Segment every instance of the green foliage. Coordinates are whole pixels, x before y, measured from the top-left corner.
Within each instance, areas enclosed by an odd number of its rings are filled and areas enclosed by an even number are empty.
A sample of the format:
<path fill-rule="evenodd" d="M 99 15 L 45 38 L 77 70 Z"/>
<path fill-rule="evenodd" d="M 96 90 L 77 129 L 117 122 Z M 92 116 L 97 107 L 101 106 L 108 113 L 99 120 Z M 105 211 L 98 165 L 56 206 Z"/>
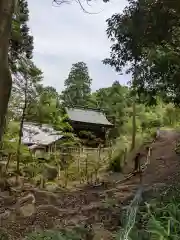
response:
<path fill-rule="evenodd" d="M 3 147 L 3 151 L 5 151 L 7 153 L 15 154 L 17 150 L 18 141 L 19 127 L 19 123 L 14 121 L 10 121 L 6 128 L 6 131 L 4 136 Z M 23 157 L 30 156 L 29 153 L 29 151 L 27 147 L 23 145 L 21 145 L 21 153 Z"/>
<path fill-rule="evenodd" d="M 56 178 L 58 174 L 57 168 L 52 166 L 48 164 L 44 164 L 43 176 L 49 181 L 54 181 Z"/>
<path fill-rule="evenodd" d="M 109 169 L 115 172 L 122 172 L 125 148 L 129 149 L 131 135 L 134 128 L 132 124 L 133 116 L 136 116 L 137 143 L 139 144 L 146 138 L 154 137 L 156 128 L 164 125 L 174 127 L 179 125 L 180 110 L 176 105 L 166 103 L 171 101 L 176 104 L 180 103 L 179 67 L 180 61 L 180 47 L 179 43 L 180 35 L 180 6 L 179 1 L 151 0 L 145 0 L 129 1 L 129 5 L 125 8 L 122 14 L 116 14 L 107 20 L 108 26 L 107 33 L 112 42 L 110 58 L 103 61 L 112 66 L 120 73 L 126 65 L 130 64 L 128 71 L 133 73 L 133 89 L 122 86 L 116 80 L 109 88 L 102 88 L 91 94 L 91 81 L 86 63 L 80 62 L 73 65 L 68 77 L 65 81 L 65 89 L 60 97 L 53 87 L 43 87 L 40 83 L 43 74 L 32 62 L 33 39 L 30 35 L 27 23 L 29 16 L 27 0 L 19 0 L 20 15 L 13 18 L 9 52 L 9 58 L 14 80 L 7 121 L 7 127 L 3 144 L 3 152 L 8 153 L 16 153 L 18 141 L 22 135 L 22 127 L 24 120 L 35 122 L 41 125 L 45 123 L 50 125 L 65 136 L 60 146 L 65 148 L 75 145 L 80 145 L 81 141 L 76 137 L 68 121 L 68 116 L 64 114 L 63 106 L 71 106 L 97 107 L 106 113 L 109 120 L 113 122 L 115 127 L 109 132 L 108 139 L 116 139 L 116 153 L 110 157 Z M 138 217 L 136 225 L 131 233 L 131 239 L 157 239 L 161 240 L 172 239 L 180 239 L 180 210 L 179 199 L 174 199 L 167 202 L 160 201 L 152 202 L 142 211 Z M 27 147 L 21 145 L 19 140 L 21 170 L 30 178 L 39 181 L 44 168 L 44 163 L 32 158 Z M 39 239 L 55 240 L 64 239 L 82 239 L 82 237 L 74 232 L 47 231 L 34 233 L 27 237 L 28 240 Z M 95 157 L 87 154 L 84 164 L 78 173 L 89 179 L 93 169 L 97 172 L 102 164 L 100 156 L 96 165 L 92 162 Z M 71 165 L 73 174 L 73 165 L 76 159 L 70 154 L 61 155 L 61 167 L 65 169 L 65 174 L 67 178 L 71 177 L 68 171 Z M 80 131 L 80 137 L 98 142 L 94 133 L 87 131 Z M 47 178 L 53 181 L 57 175 L 57 168 L 50 167 L 52 171 Z M 53 166 L 57 165 L 55 156 L 51 155 L 47 162 Z M 134 102 L 136 107 L 136 113 L 131 110 Z M 179 155 L 179 142 L 175 150 Z M 4 239 L 7 237 L 1 234 L 0 238 Z M 145 105 L 146 100 L 151 107 Z M 91 162 L 89 168 L 87 161 Z M 121 145 L 117 147 L 119 140 Z"/>
<path fill-rule="evenodd" d="M 9 240 L 9 238 L 8 233 L 3 232 L 5 231 L 0 230 L 0 240 Z"/>
<path fill-rule="evenodd" d="M 9 55 L 10 65 L 13 72 L 17 72 L 18 62 L 21 58 L 23 54 L 27 59 L 31 59 L 32 58 L 33 44 L 33 38 L 30 34 L 29 29 L 27 25 L 27 23 L 29 19 L 29 13 L 27 0 L 19 0 L 18 3 L 18 13 L 16 17 L 17 18 L 13 18 L 12 23 L 12 32 L 10 42 Z"/>
<path fill-rule="evenodd" d="M 62 95 L 61 97 L 63 101 L 63 105 L 66 107 L 68 106 L 72 107 L 77 106 L 88 106 L 88 102 L 90 98 L 91 88 L 91 83 L 92 81 L 89 76 L 87 65 L 83 62 L 79 62 L 75 64 L 73 64 L 73 65 L 70 72 L 68 77 L 65 81 L 65 89 L 62 93 Z"/>
<path fill-rule="evenodd" d="M 153 2 L 150 0 L 140 0 L 136 1 L 129 1 L 129 5 L 124 10 L 122 14 L 117 13 L 107 20 L 108 25 L 107 34 L 112 43 L 110 58 L 104 60 L 104 63 L 113 66 L 120 73 L 124 67 L 130 64 L 128 71 L 131 71 L 135 77 L 133 80 L 133 86 L 142 101 L 146 101 L 151 104 L 155 103 L 157 96 L 161 96 L 167 101 L 173 101 L 178 104 L 180 100 L 178 78 L 179 80 L 179 65 L 180 61 L 179 54 L 179 46 L 180 28 L 179 30 L 180 9 L 178 0 L 173 1 L 159 0 Z"/>
<path fill-rule="evenodd" d="M 115 172 L 121 172 L 122 170 L 122 163 L 124 155 L 123 151 L 120 151 L 119 154 L 114 155 L 116 156 L 113 156 L 109 164 L 109 170 Z"/>
<path fill-rule="evenodd" d="M 60 121 L 60 109 L 56 107 L 59 105 L 59 101 L 58 94 L 55 89 L 51 88 L 44 87 L 38 84 L 37 86 L 36 84 L 36 89 L 37 93 L 35 97 L 31 102 L 29 106 L 29 109 L 26 115 L 26 120 L 29 121 L 35 122 L 41 125 L 42 124 L 49 124 L 58 126 Z"/>
<path fill-rule="evenodd" d="M 36 177 L 37 177 L 37 176 L 42 174 L 44 167 L 44 162 L 43 164 L 41 163 L 37 163 L 39 162 L 35 160 L 33 161 L 27 163 L 29 164 L 24 165 L 21 170 L 25 176 L 26 177 L 30 178 L 28 179 L 32 179 Z"/>
<path fill-rule="evenodd" d="M 129 62 L 133 65 L 134 68 L 134 63 L 140 61 L 142 57 L 142 46 L 141 35 L 143 20 L 143 16 L 138 10 L 138 3 L 134 1 L 129 6 L 125 8 L 122 14 L 114 14 L 111 18 L 107 20 L 108 27 L 107 32 L 108 37 L 112 42 L 110 57 L 104 60 L 104 63 L 109 65 L 115 67 L 117 72 L 121 72 L 123 67 Z M 130 14 L 133 12 L 135 14 Z"/>
<path fill-rule="evenodd" d="M 111 87 L 106 88 L 102 88 L 96 91 L 95 94 L 94 98 L 96 99 L 97 105 L 100 109 L 106 113 L 108 119 L 114 124 L 114 128 L 110 131 L 109 136 L 110 139 L 115 138 L 120 135 L 122 125 L 126 118 L 126 109 L 129 105 L 131 101 L 129 97 L 129 90 L 127 87 L 121 86 L 119 82 L 115 81 L 112 85 Z"/>
<path fill-rule="evenodd" d="M 65 114 L 60 116 L 59 117 L 56 122 L 55 122 L 53 126 L 55 129 L 55 130 L 60 131 L 66 132 L 68 136 L 68 133 L 70 137 L 70 134 L 73 130 L 72 126 L 70 125 L 68 121 L 69 121 L 69 118 L 67 114 Z"/>
<path fill-rule="evenodd" d="M 88 131 L 80 131 L 79 134 L 80 137 L 85 138 L 91 139 L 95 139 L 96 137 L 92 132 Z"/>
<path fill-rule="evenodd" d="M 18 60 L 18 64 L 16 73 L 14 73 L 13 84 L 10 101 L 9 104 L 8 115 L 10 119 L 10 120 L 14 120 L 18 121 L 22 120 L 24 122 L 25 119 L 28 118 L 32 110 L 32 106 L 36 98 L 38 97 L 37 94 L 36 88 L 42 79 L 42 72 L 36 67 L 32 61 L 22 57 L 22 59 Z"/>
<path fill-rule="evenodd" d="M 160 240 L 162 239 L 167 240 L 169 239 L 176 240 L 180 238 L 180 214 L 179 193 L 179 185 L 175 187 L 170 186 L 169 190 L 167 186 L 163 193 L 161 192 L 160 196 L 157 196 L 149 202 L 140 206 L 140 210 L 137 216 L 135 225 L 130 234 L 129 239 L 136 240 L 136 239 L 149 240 L 156 240 L 154 239 Z"/>

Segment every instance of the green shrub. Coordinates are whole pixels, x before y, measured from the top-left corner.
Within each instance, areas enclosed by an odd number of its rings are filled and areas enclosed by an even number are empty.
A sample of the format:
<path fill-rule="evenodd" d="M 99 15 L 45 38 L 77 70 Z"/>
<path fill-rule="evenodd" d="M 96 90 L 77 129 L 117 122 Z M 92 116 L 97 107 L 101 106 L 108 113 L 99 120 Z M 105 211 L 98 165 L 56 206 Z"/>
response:
<path fill-rule="evenodd" d="M 115 172 L 122 172 L 122 167 L 123 155 L 124 157 L 123 151 L 120 151 L 119 153 L 112 157 L 112 158 L 109 164 L 109 170 Z"/>
<path fill-rule="evenodd" d="M 7 233 L 0 229 L 0 240 L 9 240 L 9 237 Z"/>
<path fill-rule="evenodd" d="M 54 181 L 56 178 L 58 174 L 58 172 L 57 168 L 48 164 L 44 164 L 44 168 L 43 173 L 44 178 L 48 180 L 49 181 Z"/>
<path fill-rule="evenodd" d="M 133 225 L 131 231 L 129 232 L 128 239 L 137 240 L 180 240 L 180 206 L 179 201 L 180 199 L 179 184 L 176 184 L 176 186 L 165 187 L 167 188 L 160 192 L 155 196 L 152 192 L 151 198 L 153 199 L 148 202 L 150 203 L 146 203 L 139 206 L 139 210 L 136 216 L 136 221 Z M 124 226 L 124 230 L 121 230 L 117 235 L 117 239 L 125 240 L 124 238 L 120 238 L 121 234 L 125 230 L 128 229 L 129 223 L 128 221 Z"/>
<path fill-rule="evenodd" d="M 150 137 L 154 139 L 156 136 L 156 131 L 155 130 L 150 132 Z"/>

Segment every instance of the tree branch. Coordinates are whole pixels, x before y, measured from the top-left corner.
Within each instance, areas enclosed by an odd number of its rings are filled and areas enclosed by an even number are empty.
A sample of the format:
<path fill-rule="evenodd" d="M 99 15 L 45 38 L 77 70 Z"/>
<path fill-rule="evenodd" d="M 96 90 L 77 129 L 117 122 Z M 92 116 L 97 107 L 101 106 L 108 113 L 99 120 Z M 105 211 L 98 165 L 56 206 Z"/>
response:
<path fill-rule="evenodd" d="M 54 5 L 52 6 L 59 6 L 63 4 L 70 4 L 74 1 L 72 0 L 53 0 L 52 4 Z M 80 6 L 80 7 L 83 11 L 84 13 L 91 14 L 97 14 L 101 12 L 97 12 L 97 13 L 87 11 L 83 5 L 81 0 L 75 0 Z M 89 3 L 92 1 L 90 0 L 85 0 L 86 3 L 89 7 L 90 5 Z M 107 2 L 110 0 L 103 0 L 103 2 Z"/>

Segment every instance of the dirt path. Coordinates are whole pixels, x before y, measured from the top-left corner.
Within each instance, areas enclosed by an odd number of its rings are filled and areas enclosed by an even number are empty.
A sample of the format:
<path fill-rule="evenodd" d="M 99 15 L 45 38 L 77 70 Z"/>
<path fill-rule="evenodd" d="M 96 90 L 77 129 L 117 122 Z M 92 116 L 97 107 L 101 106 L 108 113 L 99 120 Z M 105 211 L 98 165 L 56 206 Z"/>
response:
<path fill-rule="evenodd" d="M 180 161 L 179 157 L 175 152 L 176 141 L 180 138 L 180 133 L 178 133 L 172 130 L 173 131 L 168 130 L 170 131 L 161 131 L 161 139 L 152 144 L 152 153 L 151 162 L 146 171 L 143 178 L 145 183 L 151 184 L 160 182 L 164 181 L 165 182 L 171 181 L 179 172 Z"/>
<path fill-rule="evenodd" d="M 72 228 L 80 224 L 89 224 L 96 225 L 101 224 L 106 231 L 113 231 L 119 224 L 120 214 L 123 202 L 137 191 L 139 184 L 139 176 L 135 176 L 122 184 L 116 184 L 110 183 L 104 186 L 93 188 L 88 187 L 72 192 L 66 192 L 52 193 L 45 191 L 34 189 L 32 193 L 35 197 L 35 205 L 32 204 L 32 197 L 28 206 L 31 213 L 27 217 L 27 207 L 25 213 L 22 213 L 23 208 L 20 207 L 18 211 L 17 198 L 12 203 L 12 197 L 0 197 L 0 202 L 1 206 L 0 211 L 0 227 L 10 235 L 10 239 L 20 239 L 27 233 L 35 230 L 36 229 L 51 229 L 57 227 L 62 228 L 67 227 Z M 161 131 L 161 138 L 152 144 L 152 154 L 150 163 L 143 174 L 143 184 L 148 187 L 154 184 L 171 181 L 178 176 L 180 164 L 179 157 L 176 155 L 174 150 L 176 141 L 180 136 L 180 135 L 174 131 Z M 111 239 L 109 237 L 105 239 Z"/>

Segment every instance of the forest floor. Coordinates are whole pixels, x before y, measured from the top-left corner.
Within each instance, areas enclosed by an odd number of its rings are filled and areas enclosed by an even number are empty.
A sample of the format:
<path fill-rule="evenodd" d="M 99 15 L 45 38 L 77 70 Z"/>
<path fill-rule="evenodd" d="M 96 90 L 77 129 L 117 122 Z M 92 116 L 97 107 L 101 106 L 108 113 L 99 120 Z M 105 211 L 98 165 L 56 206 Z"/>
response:
<path fill-rule="evenodd" d="M 60 229 L 67 228 L 72 229 L 79 225 L 88 227 L 91 226 L 91 230 L 93 236 L 87 235 L 80 239 L 105 239 L 112 239 L 112 233 L 116 231 L 121 225 L 121 217 L 122 209 L 129 199 L 134 196 L 140 184 L 140 180 L 138 175 L 134 176 L 130 179 L 124 182 L 116 182 L 113 180 L 118 178 L 117 174 L 114 174 L 115 178 L 111 175 L 104 184 L 97 186 L 87 186 L 71 191 L 67 191 L 63 190 L 58 192 L 50 192 L 37 189 L 36 188 L 26 189 L 17 196 L 9 196 L 9 194 L 5 192 L 0 193 L 0 232 L 4 232 L 8 234 L 9 238 L 13 240 L 17 239 L 21 239 L 30 232 L 33 232 L 39 229 Z M 152 153 L 149 164 L 142 175 L 142 180 L 145 190 L 151 190 L 155 188 L 159 188 L 172 182 L 175 180 L 179 179 L 179 173 L 180 165 L 179 156 L 174 152 L 176 141 L 180 138 L 180 134 L 172 130 L 161 131 L 160 139 L 151 144 L 152 149 Z M 124 174 L 126 177 L 130 167 L 127 167 L 128 171 Z"/>

